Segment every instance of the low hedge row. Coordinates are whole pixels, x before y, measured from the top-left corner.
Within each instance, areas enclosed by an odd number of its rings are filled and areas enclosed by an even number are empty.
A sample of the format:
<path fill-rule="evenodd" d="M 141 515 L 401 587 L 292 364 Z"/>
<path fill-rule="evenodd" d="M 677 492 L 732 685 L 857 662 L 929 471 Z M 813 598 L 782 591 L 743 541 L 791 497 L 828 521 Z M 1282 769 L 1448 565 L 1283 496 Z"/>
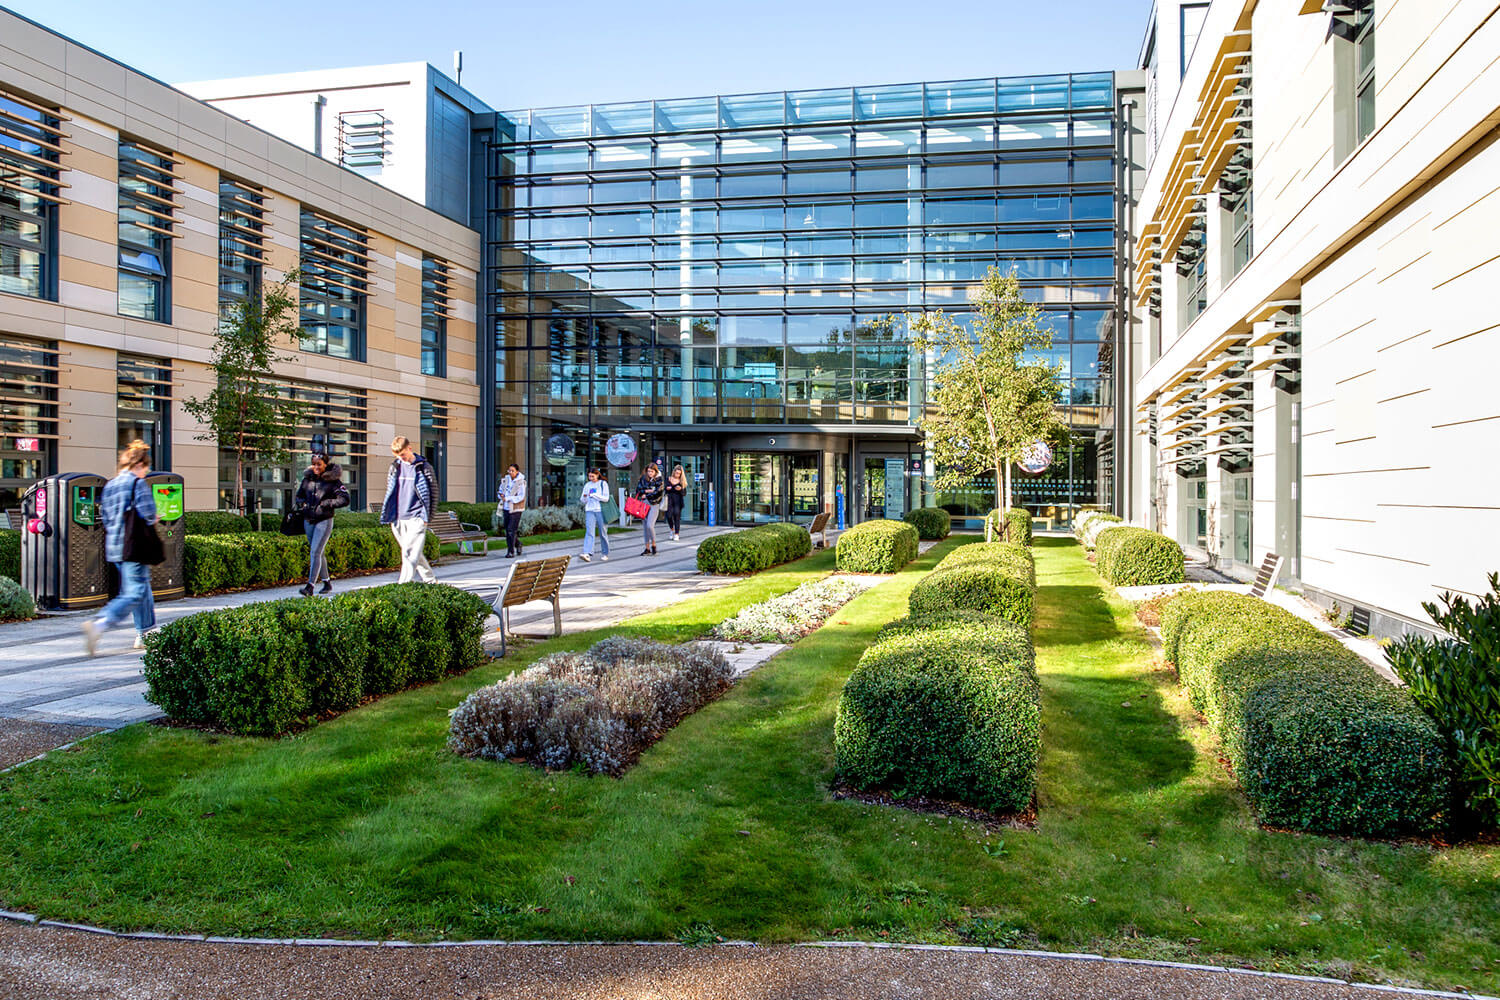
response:
<path fill-rule="evenodd" d="M 1235 774 L 1264 823 L 1324 833 L 1371 835 L 1430 830 L 1442 824 L 1450 799 L 1450 773 L 1442 735 L 1406 692 L 1380 679 L 1359 657 L 1297 616 L 1259 599 L 1231 592 L 1196 592 L 1174 597 L 1162 610 L 1163 655 L 1174 664 L 1195 705 L 1216 731 Z"/>
<path fill-rule="evenodd" d="M 185 537 L 184 567 L 186 592 L 193 596 L 231 588 L 251 588 L 284 585 L 306 579 L 309 555 L 306 537 L 255 532 Z M 325 550 L 330 575 L 341 576 L 354 571 L 399 568 L 400 551 L 390 527 L 361 528 L 345 526 L 342 517 L 336 523 Z M 429 559 L 438 558 L 438 544 L 434 535 L 428 534 L 423 549 Z"/>
<path fill-rule="evenodd" d="M 0 577 L 6 577 L 19 582 L 21 569 L 21 535 L 19 531 L 0 529 Z"/>
<path fill-rule="evenodd" d="M 497 505 L 493 503 L 478 503 L 451 501 L 444 501 L 436 505 L 437 511 L 450 511 L 456 514 L 461 522 L 477 525 L 481 529 L 492 534 L 498 532 L 503 534 L 504 526 L 502 522 L 497 528 L 493 520 Z"/>
<path fill-rule="evenodd" d="M 948 537 L 951 532 L 951 516 L 946 510 L 939 508 L 918 508 L 910 511 L 903 517 L 904 521 L 916 527 L 920 538 L 924 540 L 940 540 Z"/>
<path fill-rule="evenodd" d="M 700 543 L 697 553 L 697 568 L 703 572 L 718 574 L 733 574 L 752 573 L 807 555 L 811 550 L 811 536 L 804 527 L 786 522 L 775 522 L 711 537 Z"/>
<path fill-rule="evenodd" d="M 1185 561 L 1181 547 L 1175 540 L 1144 528 L 1115 525 L 1099 532 L 1096 543 L 1096 568 L 1103 579 L 1114 586 L 1142 586 L 1185 582 Z"/>
<path fill-rule="evenodd" d="M 491 606 L 472 593 L 439 584 L 390 584 L 343 594 L 331 600 L 287 599 L 195 614 L 168 623 L 148 637 L 143 669 L 148 685 L 147 698 L 173 719 L 200 725 L 217 725 L 241 735 L 279 735 L 303 720 L 356 707 L 364 697 L 387 694 L 472 668 L 486 660 L 480 643 Z"/>
<path fill-rule="evenodd" d="M 1091 512 L 1084 521 L 1081 529 L 1075 526 L 1075 532 L 1083 543 L 1086 549 L 1092 550 L 1096 547 L 1097 537 L 1100 532 L 1116 525 L 1124 524 L 1123 518 L 1113 514 L 1098 512 Z"/>
<path fill-rule="evenodd" d="M 887 625 L 863 655 L 844 688 L 837 711 L 834 736 L 837 776 L 857 788 L 954 800 L 1002 813 L 1025 810 L 1034 797 L 1040 748 L 1039 689 L 1030 634 L 1021 626 L 976 612 L 955 612 L 942 615 L 915 616 Z"/>
<path fill-rule="evenodd" d="M 184 513 L 184 533 L 192 535 L 208 535 L 251 532 L 255 530 L 250 519 L 234 512 L 233 511 L 188 511 Z"/>
<path fill-rule="evenodd" d="M 863 522 L 848 529 L 839 535 L 836 545 L 836 564 L 839 571 L 861 573 L 895 573 L 917 557 L 920 539 L 916 527 L 902 521 L 879 519 Z"/>
<path fill-rule="evenodd" d="M 1016 542 L 994 542 L 961 545 L 948 554 L 931 573 L 918 582 L 909 595 L 909 613 L 914 616 L 929 615 L 952 610 L 966 610 L 987 613 L 1029 629 L 1033 622 L 1035 599 L 1035 562 L 1030 550 Z"/>

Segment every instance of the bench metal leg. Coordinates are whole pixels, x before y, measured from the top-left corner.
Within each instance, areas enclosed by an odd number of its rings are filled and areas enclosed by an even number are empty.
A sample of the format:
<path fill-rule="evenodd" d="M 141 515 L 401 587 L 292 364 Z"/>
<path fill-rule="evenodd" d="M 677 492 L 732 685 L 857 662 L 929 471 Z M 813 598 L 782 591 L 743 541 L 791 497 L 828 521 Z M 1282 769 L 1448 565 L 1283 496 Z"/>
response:
<path fill-rule="evenodd" d="M 509 630 L 508 613 L 508 608 L 502 608 L 500 612 L 501 631 L 502 639 L 502 660 L 507 652 L 507 634 Z"/>
<path fill-rule="evenodd" d="M 552 602 L 554 614 L 554 636 L 562 636 L 562 622 L 560 604 L 560 595 L 554 594 L 552 598 Z"/>

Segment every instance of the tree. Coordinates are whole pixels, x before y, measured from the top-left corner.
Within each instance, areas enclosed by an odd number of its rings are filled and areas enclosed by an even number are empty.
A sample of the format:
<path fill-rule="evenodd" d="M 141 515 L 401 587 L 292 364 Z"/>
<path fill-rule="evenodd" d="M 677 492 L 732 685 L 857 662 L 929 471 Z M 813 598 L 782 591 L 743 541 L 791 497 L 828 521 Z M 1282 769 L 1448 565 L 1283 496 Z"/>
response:
<path fill-rule="evenodd" d="M 232 499 L 236 510 L 245 512 L 244 467 L 248 454 L 270 463 L 285 463 L 291 458 L 286 441 L 297 433 L 306 405 L 290 397 L 271 370 L 274 364 L 295 359 L 279 352 L 282 345 L 295 345 L 303 333 L 299 324 L 298 273 L 292 271 L 257 299 L 253 297 L 235 303 L 221 320 L 210 366 L 215 374 L 215 388 L 205 397 L 185 400 L 184 409 L 207 428 L 196 439 L 216 442 L 221 450 L 235 453 L 235 485 Z"/>
<path fill-rule="evenodd" d="M 1010 465 L 1020 460 L 1031 445 L 1039 440 L 1060 446 L 1069 434 L 1055 407 L 1062 396 L 1061 365 L 1032 360 L 1034 353 L 1051 348 L 1052 334 L 1038 325 L 1039 307 L 1024 300 L 1015 271 L 1004 274 L 991 265 L 973 300 L 976 317 L 966 329 L 944 313 L 932 312 L 911 318 L 914 348 L 932 353 L 936 363 L 926 415 L 921 423 L 936 467 L 936 485 L 939 490 L 964 489 L 973 477 L 992 470 L 995 474 L 997 507 L 1003 510 L 1011 505 Z"/>

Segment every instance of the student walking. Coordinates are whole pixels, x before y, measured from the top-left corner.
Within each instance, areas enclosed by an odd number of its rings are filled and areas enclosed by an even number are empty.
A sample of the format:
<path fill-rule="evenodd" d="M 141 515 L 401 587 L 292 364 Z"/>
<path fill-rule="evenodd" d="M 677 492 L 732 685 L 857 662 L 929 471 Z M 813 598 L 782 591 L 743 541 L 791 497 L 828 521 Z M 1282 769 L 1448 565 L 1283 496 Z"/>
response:
<path fill-rule="evenodd" d="M 409 439 L 398 435 L 392 442 L 391 449 L 395 457 L 388 471 L 386 491 L 379 523 L 390 524 L 402 553 L 402 564 L 399 582 L 409 582 L 415 576 L 428 583 L 437 581 L 423 551 L 428 523 L 431 519 L 437 492 L 436 475 L 423 456 L 416 454 Z"/>
<path fill-rule="evenodd" d="M 506 558 L 519 557 L 523 551 L 519 535 L 521 517 L 526 507 L 527 486 L 525 478 L 517 464 L 513 463 L 508 466 L 506 478 L 502 479 L 498 495 L 504 515 L 504 520 L 507 543 Z"/>
<path fill-rule="evenodd" d="M 609 555 L 608 526 L 604 519 L 603 504 L 609 500 L 609 488 L 600 469 L 595 468 L 588 471 L 588 480 L 583 489 L 582 497 L 585 519 L 583 546 L 581 558 L 585 563 L 591 561 L 594 544 L 594 534 L 597 529 L 602 552 L 601 559 L 608 562 Z"/>
<path fill-rule="evenodd" d="M 150 450 L 144 442 L 137 439 L 119 453 L 116 476 L 105 485 L 99 507 L 105 530 L 105 557 L 119 571 L 120 593 L 102 609 L 97 617 L 82 623 L 87 654 L 94 657 L 102 633 L 122 623 L 128 614 L 133 616 L 136 632 L 135 649 L 144 648 L 144 635 L 155 626 L 154 601 L 150 580 L 151 568 L 150 554 L 135 550 L 131 544 L 129 518 L 153 527 L 159 519 L 151 492 L 144 480 L 150 473 Z M 154 562 L 160 562 L 160 543 Z"/>
<path fill-rule="evenodd" d="M 666 520 L 673 542 L 679 539 L 687 485 L 686 472 L 680 464 L 675 466 L 665 485 L 666 501 Z"/>
<path fill-rule="evenodd" d="M 335 510 L 349 506 L 350 500 L 347 488 L 341 479 L 341 469 L 321 453 L 313 453 L 294 499 L 294 508 L 302 513 L 303 525 L 309 544 L 309 559 L 308 582 L 300 591 L 304 596 L 312 596 L 316 585 L 322 582 L 321 593 L 326 594 L 332 591 L 331 577 L 327 568 L 326 547 L 333 528 Z"/>
<path fill-rule="evenodd" d="M 665 492 L 665 484 L 658 466 L 654 462 L 649 464 L 637 484 L 634 495 L 648 505 L 649 510 L 643 522 L 643 537 L 645 548 L 642 555 L 657 555 L 655 529 Z"/>

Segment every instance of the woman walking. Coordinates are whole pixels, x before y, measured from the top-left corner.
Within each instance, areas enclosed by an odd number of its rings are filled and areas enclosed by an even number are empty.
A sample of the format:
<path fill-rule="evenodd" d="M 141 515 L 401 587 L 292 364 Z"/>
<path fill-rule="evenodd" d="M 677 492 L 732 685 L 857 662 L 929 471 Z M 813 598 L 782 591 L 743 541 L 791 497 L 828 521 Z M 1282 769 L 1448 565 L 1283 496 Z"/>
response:
<path fill-rule="evenodd" d="M 157 523 L 157 513 L 150 489 L 144 481 L 150 470 L 150 450 L 144 442 L 137 439 L 119 453 L 116 476 L 105 485 L 99 507 L 105 530 L 105 556 L 119 571 L 120 593 L 102 609 L 97 617 L 82 624 L 88 656 L 94 656 L 102 633 L 122 623 L 128 614 L 133 616 L 136 632 L 135 649 L 144 648 L 144 635 L 155 626 L 154 601 L 150 580 L 151 564 L 134 558 L 138 554 L 127 549 L 127 522 L 130 515 L 150 526 Z"/>
<path fill-rule="evenodd" d="M 597 529 L 602 552 L 601 559 L 608 562 L 609 556 L 608 527 L 604 520 L 603 505 L 609 498 L 609 487 L 605 481 L 601 470 L 596 468 L 588 470 L 588 481 L 583 489 L 582 500 L 585 516 L 585 532 L 581 557 L 584 562 L 591 561 L 594 542 L 594 533 Z"/>
<path fill-rule="evenodd" d="M 340 466 L 330 463 L 323 453 L 314 453 L 294 499 L 294 508 L 302 512 L 304 529 L 309 543 L 309 559 L 308 582 L 300 591 L 304 596 L 312 596 L 316 585 L 321 582 L 321 593 L 326 594 L 332 591 L 331 577 L 327 567 L 326 548 L 334 523 L 335 510 L 349 506 L 350 499 L 346 486 L 342 483 Z"/>
<path fill-rule="evenodd" d="M 643 536 L 645 546 L 642 555 L 657 555 L 655 528 L 665 491 L 665 484 L 658 466 L 654 462 L 649 464 L 637 484 L 634 495 L 648 505 L 649 510 L 643 522 L 644 527 Z"/>
<path fill-rule="evenodd" d="M 673 542 L 679 539 L 687 485 L 685 469 L 680 464 L 675 466 L 665 485 L 666 501 L 666 520 Z"/>
<path fill-rule="evenodd" d="M 523 551 L 519 536 L 519 527 L 522 514 L 526 506 L 527 486 L 525 478 L 517 464 L 513 463 L 508 466 L 507 475 L 501 482 L 499 497 L 504 515 L 507 544 L 506 558 L 519 557 Z"/>

